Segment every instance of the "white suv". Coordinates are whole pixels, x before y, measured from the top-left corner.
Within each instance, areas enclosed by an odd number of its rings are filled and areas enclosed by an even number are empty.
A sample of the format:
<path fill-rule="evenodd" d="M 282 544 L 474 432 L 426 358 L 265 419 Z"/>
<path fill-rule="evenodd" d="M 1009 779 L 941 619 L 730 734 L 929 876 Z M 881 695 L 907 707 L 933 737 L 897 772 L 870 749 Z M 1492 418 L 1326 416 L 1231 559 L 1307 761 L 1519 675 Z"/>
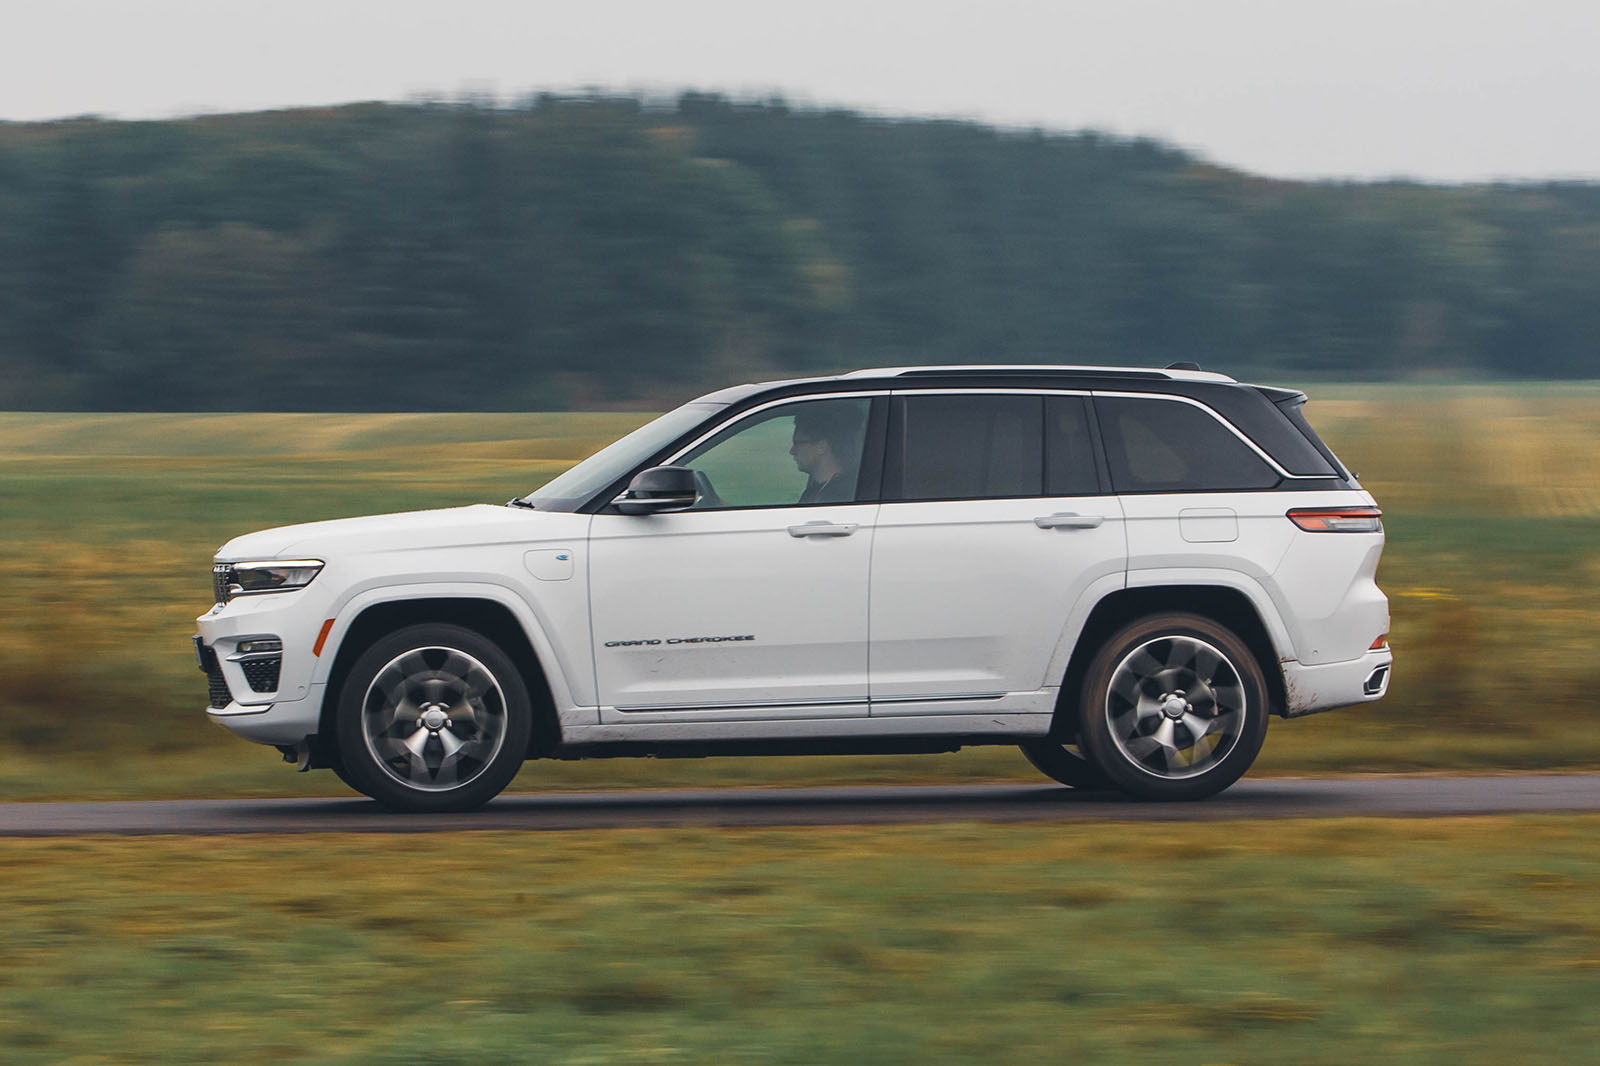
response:
<path fill-rule="evenodd" d="M 1165 370 L 1046 366 L 901 368 L 731 388 L 692 401 L 619 440 L 525 498 L 489 505 L 322 522 L 249 533 L 221 547 L 213 571 L 216 606 L 198 619 L 197 652 L 210 684 L 210 717 L 244 738 L 276 746 L 301 767 L 330 766 L 352 787 L 396 809 L 472 809 L 499 793 L 527 757 L 944 752 L 975 744 L 1017 744 L 1042 772 L 1070 786 L 1115 788 L 1148 799 L 1193 799 L 1221 791 L 1244 774 L 1261 748 L 1270 712 L 1289 717 L 1380 699 L 1389 682 L 1388 601 L 1373 581 L 1384 541 L 1378 507 L 1302 418 L 1303 393 L 1248 385 L 1182 364 Z"/>

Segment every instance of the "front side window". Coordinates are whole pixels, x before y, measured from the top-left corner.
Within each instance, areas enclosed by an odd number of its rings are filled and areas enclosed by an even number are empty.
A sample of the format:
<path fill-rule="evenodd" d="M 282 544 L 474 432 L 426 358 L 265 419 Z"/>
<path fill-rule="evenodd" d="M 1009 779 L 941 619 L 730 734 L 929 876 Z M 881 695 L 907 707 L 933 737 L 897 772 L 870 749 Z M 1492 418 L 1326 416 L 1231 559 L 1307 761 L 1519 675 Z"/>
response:
<path fill-rule="evenodd" d="M 892 485 L 887 498 L 905 501 L 1036 497 L 1043 494 L 1043 397 L 1035 395 L 977 394 L 973 395 L 913 395 L 902 399 L 894 435 L 900 461 L 898 485 Z"/>
<path fill-rule="evenodd" d="M 1273 488 L 1280 479 L 1277 471 L 1211 414 L 1189 403 L 1161 398 L 1096 397 L 1095 403 L 1114 489 L 1119 493 L 1236 491 Z"/>
<path fill-rule="evenodd" d="M 699 476 L 701 496 L 694 509 L 764 507 L 853 502 L 856 497 L 871 399 L 850 398 L 803 401 L 771 408 L 737 422 L 677 460 L 677 465 L 691 467 Z"/>

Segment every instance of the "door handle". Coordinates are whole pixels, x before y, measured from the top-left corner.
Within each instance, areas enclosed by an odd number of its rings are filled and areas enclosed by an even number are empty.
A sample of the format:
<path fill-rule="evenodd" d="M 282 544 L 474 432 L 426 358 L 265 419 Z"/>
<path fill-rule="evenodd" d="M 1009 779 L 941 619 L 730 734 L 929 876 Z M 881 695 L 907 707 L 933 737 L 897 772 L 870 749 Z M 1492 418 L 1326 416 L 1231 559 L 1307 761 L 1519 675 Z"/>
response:
<path fill-rule="evenodd" d="M 1104 518 L 1099 515 L 1086 515 L 1075 513 L 1057 513 L 1032 519 L 1034 524 L 1042 529 L 1064 528 L 1069 529 L 1086 529 L 1097 528 L 1103 524 Z"/>
<path fill-rule="evenodd" d="M 858 527 L 853 523 L 834 523 L 826 521 L 814 521 L 787 527 L 789 535 L 798 538 L 813 537 L 840 537 L 852 535 Z"/>

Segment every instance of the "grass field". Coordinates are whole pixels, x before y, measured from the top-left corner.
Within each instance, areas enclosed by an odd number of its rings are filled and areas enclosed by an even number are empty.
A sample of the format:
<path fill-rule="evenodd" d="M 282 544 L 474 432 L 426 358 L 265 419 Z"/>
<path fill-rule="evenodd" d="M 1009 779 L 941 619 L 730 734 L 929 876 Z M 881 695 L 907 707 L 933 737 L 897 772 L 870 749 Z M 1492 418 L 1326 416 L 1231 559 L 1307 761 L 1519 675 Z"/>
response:
<path fill-rule="evenodd" d="M 1591 1062 L 1600 1031 L 1600 815 L 1426 821 L 1346 820 L 1168 825 L 959 825 L 862 829 L 613 831 L 595 834 L 440 834 L 276 838 L 0 841 L 0 1059 L 7 1063 L 458 1066 L 483 1063 L 602 1064 L 1044 1063 L 1431 1064 L 1450 1066 Z"/>
<path fill-rule="evenodd" d="M 635 414 L 285 415 L 102 415 L 0 413 L 0 678 L 7 694 L 0 716 L 14 755 L 0 766 L 0 798 L 340 792 L 327 773 L 293 779 L 269 750 L 234 740 L 203 720 L 204 687 L 187 644 L 193 618 L 209 605 L 209 559 L 219 543 L 243 531 L 304 520 L 506 499 L 533 487 L 644 419 Z M 1600 385 L 1314 387 L 1310 418 L 1383 504 L 1390 541 L 1379 580 L 1391 597 L 1397 665 L 1390 698 L 1374 707 L 1272 726 L 1259 771 L 1600 766 L 1600 410 Z M 881 780 L 1036 779 L 1036 773 L 1010 749 L 981 749 L 944 757 L 529 764 L 514 789 L 755 782 L 808 783 Z"/>

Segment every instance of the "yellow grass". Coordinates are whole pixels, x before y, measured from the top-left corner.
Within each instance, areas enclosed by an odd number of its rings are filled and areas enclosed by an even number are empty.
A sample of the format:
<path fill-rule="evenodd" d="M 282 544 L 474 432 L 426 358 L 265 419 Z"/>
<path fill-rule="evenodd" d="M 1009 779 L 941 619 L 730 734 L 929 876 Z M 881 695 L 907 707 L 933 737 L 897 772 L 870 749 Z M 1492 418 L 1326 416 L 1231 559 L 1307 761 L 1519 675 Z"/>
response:
<path fill-rule="evenodd" d="M 1600 516 L 1600 387 L 1584 384 L 1507 390 L 1468 386 L 1457 387 L 1373 385 L 1362 399 L 1348 398 L 1349 388 L 1328 390 L 1333 399 L 1312 388 L 1308 414 L 1319 432 L 1380 500 L 1405 510 L 1456 509 L 1489 502 L 1501 512 L 1529 517 Z"/>

